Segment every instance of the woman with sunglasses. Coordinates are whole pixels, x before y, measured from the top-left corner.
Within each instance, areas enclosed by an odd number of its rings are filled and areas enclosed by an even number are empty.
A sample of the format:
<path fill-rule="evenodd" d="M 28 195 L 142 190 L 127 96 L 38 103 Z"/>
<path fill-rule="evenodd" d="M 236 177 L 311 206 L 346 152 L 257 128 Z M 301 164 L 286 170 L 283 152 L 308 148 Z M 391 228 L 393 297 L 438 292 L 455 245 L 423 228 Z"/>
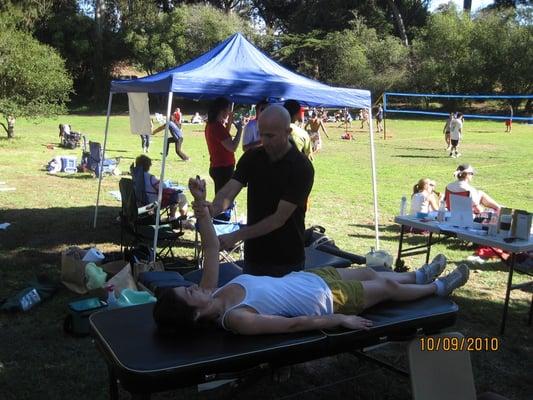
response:
<path fill-rule="evenodd" d="M 487 207 L 499 212 L 501 207 L 502 206 L 484 192 L 473 187 L 471 184 L 475 172 L 473 168 L 470 164 L 460 164 L 454 173 L 457 180 L 447 185 L 446 190 L 450 193 L 455 193 L 468 192 L 473 204 L 473 211 L 477 214 L 483 212 L 483 207 Z"/>
<path fill-rule="evenodd" d="M 413 189 L 413 193 L 411 197 L 411 210 L 410 214 L 415 215 L 418 213 L 428 213 L 432 211 L 437 211 L 439 207 L 440 195 L 434 191 L 435 187 L 435 181 L 428 178 L 424 178 L 419 180 L 417 184 L 414 185 Z"/>

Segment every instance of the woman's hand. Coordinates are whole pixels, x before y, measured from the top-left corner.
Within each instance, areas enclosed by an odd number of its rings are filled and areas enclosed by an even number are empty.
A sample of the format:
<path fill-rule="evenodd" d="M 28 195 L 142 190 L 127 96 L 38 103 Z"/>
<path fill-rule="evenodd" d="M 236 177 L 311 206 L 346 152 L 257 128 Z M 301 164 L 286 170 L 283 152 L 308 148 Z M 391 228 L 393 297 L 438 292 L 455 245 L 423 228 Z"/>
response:
<path fill-rule="evenodd" d="M 374 325 L 372 321 L 355 315 L 349 315 L 337 314 L 341 316 L 341 321 L 340 326 L 350 329 L 355 329 L 353 330 L 360 329 L 367 330 Z"/>
<path fill-rule="evenodd" d="M 189 189 L 194 198 L 196 202 L 200 203 L 204 203 L 206 199 L 206 182 L 198 176 L 195 178 L 190 178 L 188 183 Z"/>

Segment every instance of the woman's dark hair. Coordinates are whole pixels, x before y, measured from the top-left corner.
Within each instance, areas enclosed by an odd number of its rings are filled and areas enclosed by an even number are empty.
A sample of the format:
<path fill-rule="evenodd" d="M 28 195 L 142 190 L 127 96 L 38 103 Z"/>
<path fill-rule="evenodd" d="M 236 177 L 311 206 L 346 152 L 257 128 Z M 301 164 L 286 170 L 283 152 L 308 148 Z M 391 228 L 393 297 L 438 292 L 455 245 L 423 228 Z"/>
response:
<path fill-rule="evenodd" d="M 229 107 L 231 104 L 230 100 L 224 97 L 218 97 L 209 105 L 207 122 L 212 123 L 216 121 L 219 113 L 223 110 Z"/>
<path fill-rule="evenodd" d="M 153 310 L 153 317 L 157 325 L 159 330 L 163 331 L 182 332 L 190 332 L 191 329 L 196 329 L 197 326 L 194 319 L 195 308 L 190 306 L 178 296 L 172 288 L 167 288 L 157 292 L 157 298 L 158 298 Z"/>
<path fill-rule="evenodd" d="M 292 99 L 285 101 L 286 102 L 282 105 L 286 108 L 290 115 L 291 119 L 300 112 L 300 103 L 295 100 Z"/>
<path fill-rule="evenodd" d="M 148 156 L 144 155 L 140 155 L 136 158 L 135 162 L 135 166 L 137 167 L 142 166 L 143 170 L 146 172 L 149 170 L 152 163 L 150 158 Z"/>

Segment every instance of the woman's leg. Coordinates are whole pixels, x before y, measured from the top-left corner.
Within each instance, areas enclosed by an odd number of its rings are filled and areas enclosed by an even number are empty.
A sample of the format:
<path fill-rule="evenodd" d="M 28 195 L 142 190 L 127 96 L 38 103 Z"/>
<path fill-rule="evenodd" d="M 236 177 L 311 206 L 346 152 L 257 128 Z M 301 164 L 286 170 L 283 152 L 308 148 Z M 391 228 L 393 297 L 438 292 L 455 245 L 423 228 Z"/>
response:
<path fill-rule="evenodd" d="M 230 166 L 226 167 L 211 167 L 209 170 L 209 174 L 214 182 L 215 190 L 215 194 L 231 179 L 234 170 L 234 166 Z"/>
<path fill-rule="evenodd" d="M 486 193 L 482 192 L 480 200 L 480 202 L 483 206 L 491 208 L 495 210 L 499 210 L 501 208 L 499 204 L 493 199 L 488 195 Z"/>
<path fill-rule="evenodd" d="M 175 143 L 175 149 L 176 153 L 181 159 L 185 161 L 189 160 L 189 158 L 181 149 L 183 141 L 183 138 L 178 138 Z"/>
<path fill-rule="evenodd" d="M 423 285 L 411 284 L 403 284 L 391 279 L 383 278 L 380 277 L 379 279 L 361 282 L 363 289 L 363 303 L 365 309 L 387 300 L 402 301 L 409 301 L 414 300 L 434 294 L 437 288 L 436 284 L 432 283 Z"/>
<path fill-rule="evenodd" d="M 338 272 L 342 279 L 343 280 L 349 280 L 366 281 L 377 280 L 381 278 L 386 278 L 397 282 L 402 284 L 415 283 L 415 272 L 405 272 L 401 273 L 393 272 L 377 272 L 371 268 L 367 267 L 363 267 L 361 268 L 341 268 L 337 269 Z"/>

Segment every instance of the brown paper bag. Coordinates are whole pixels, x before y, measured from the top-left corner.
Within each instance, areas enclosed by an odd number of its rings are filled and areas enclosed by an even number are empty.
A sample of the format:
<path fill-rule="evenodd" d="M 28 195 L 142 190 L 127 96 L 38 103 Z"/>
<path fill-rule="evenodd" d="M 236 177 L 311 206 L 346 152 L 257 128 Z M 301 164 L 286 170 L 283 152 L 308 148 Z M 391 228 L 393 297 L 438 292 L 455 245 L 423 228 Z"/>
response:
<path fill-rule="evenodd" d="M 129 288 L 134 290 L 138 290 L 134 279 L 133 278 L 129 262 L 125 267 L 109 280 L 106 284 L 106 286 L 110 285 L 114 285 L 114 291 L 117 298 L 124 289 Z"/>
<path fill-rule="evenodd" d="M 101 265 L 100 266 L 108 275 L 109 276 L 113 276 L 115 275 L 123 269 L 128 263 L 127 261 L 122 259 L 123 260 L 118 260 L 109 262 Z"/>
<path fill-rule="evenodd" d="M 85 267 L 87 262 L 81 260 L 85 254 L 85 251 L 78 247 L 71 247 L 61 253 L 61 282 L 69 289 L 79 294 L 86 294 L 88 291 L 85 285 Z"/>

